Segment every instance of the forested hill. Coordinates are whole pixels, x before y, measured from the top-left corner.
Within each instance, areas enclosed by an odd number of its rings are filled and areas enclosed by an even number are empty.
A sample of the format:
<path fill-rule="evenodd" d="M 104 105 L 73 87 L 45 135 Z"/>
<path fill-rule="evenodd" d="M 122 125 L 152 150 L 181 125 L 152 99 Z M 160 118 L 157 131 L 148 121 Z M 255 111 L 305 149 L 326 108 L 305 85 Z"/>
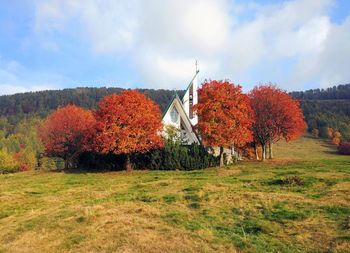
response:
<path fill-rule="evenodd" d="M 301 100 L 301 104 L 308 126 L 310 133 L 313 129 L 317 129 L 322 137 L 327 137 L 327 129 L 330 128 L 340 131 L 344 139 L 350 139 L 350 84 L 345 84 L 332 87 L 325 89 L 316 89 L 289 93 L 295 98 Z"/>
<path fill-rule="evenodd" d="M 45 115 L 49 112 L 61 106 L 68 104 L 75 104 L 87 108 L 95 108 L 100 100 L 105 96 L 114 93 L 118 93 L 122 91 L 122 88 L 107 88 L 103 87 L 101 88 L 81 88 L 58 90 L 50 90 L 46 91 L 22 93 L 13 95 L 0 96 L 0 116 L 9 116 L 23 114 L 36 113 L 40 115 Z M 145 94 L 157 103 L 163 112 L 165 109 L 168 103 L 174 95 L 174 91 L 159 89 L 161 90 L 147 89 L 139 89 L 139 91 Z M 183 94 L 183 91 L 177 91 L 180 96 Z"/>
<path fill-rule="evenodd" d="M 304 100 L 310 100 L 308 99 L 315 100 L 321 100 L 346 99 L 350 99 L 350 84 L 345 84 L 341 85 L 335 86 L 329 88 L 323 89 L 312 89 L 304 91 L 293 92 L 289 93 L 295 98 L 301 99 Z"/>

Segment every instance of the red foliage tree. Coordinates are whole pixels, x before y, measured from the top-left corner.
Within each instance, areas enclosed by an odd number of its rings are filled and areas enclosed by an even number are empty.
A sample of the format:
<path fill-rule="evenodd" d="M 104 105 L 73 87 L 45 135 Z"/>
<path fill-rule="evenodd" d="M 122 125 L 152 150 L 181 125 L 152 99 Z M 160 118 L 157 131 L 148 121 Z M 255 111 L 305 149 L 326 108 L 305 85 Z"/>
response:
<path fill-rule="evenodd" d="M 306 126 L 302 110 L 298 101 L 294 100 L 285 92 L 273 85 L 269 84 L 255 87 L 249 94 L 251 106 L 254 112 L 254 118 L 253 131 L 255 144 L 260 144 L 262 148 L 262 158 L 264 161 L 266 154 L 266 147 L 269 146 L 269 158 L 273 158 L 272 144 L 282 139 L 289 141 L 298 138 L 304 133 Z"/>
<path fill-rule="evenodd" d="M 159 134 L 162 129 L 161 116 L 161 112 L 158 106 L 150 99 L 140 92 L 132 90 L 127 90 L 118 95 L 114 94 L 106 97 L 100 102 L 99 107 L 96 113 L 97 125 L 97 132 L 96 147 L 98 151 L 102 153 L 125 154 L 126 158 L 125 168 L 128 170 L 132 169 L 130 158 L 130 154 L 135 153 L 144 153 L 152 149 L 163 146 L 163 140 Z"/>
<path fill-rule="evenodd" d="M 69 168 L 73 166 L 77 157 L 80 153 L 91 149 L 91 139 L 93 136 L 96 122 L 92 112 L 76 106 L 74 105 L 68 105 L 58 109 L 50 115 L 47 118 L 39 129 L 39 134 L 44 144 L 47 155 L 60 157 L 65 160 L 65 168 Z"/>
<path fill-rule="evenodd" d="M 252 140 L 252 135 L 250 129 L 252 122 L 252 112 L 249 103 L 248 97 L 242 93 L 241 86 L 237 86 L 227 81 L 214 81 L 205 81 L 200 89 L 198 90 L 199 102 L 194 108 L 199 118 L 199 122 L 196 126 L 200 133 L 204 145 L 211 147 L 220 147 L 220 166 L 223 166 L 223 153 L 224 147 L 230 147 L 234 145 L 239 146 L 244 144 Z"/>

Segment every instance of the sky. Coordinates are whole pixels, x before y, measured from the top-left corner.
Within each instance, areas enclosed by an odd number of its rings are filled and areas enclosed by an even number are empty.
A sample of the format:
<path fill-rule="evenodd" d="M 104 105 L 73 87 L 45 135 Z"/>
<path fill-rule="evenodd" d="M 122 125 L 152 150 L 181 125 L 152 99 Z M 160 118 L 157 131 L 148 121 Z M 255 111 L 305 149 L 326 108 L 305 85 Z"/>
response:
<path fill-rule="evenodd" d="M 195 62 L 198 61 L 200 82 L 206 79 L 228 79 L 243 86 L 244 92 L 259 84 L 271 82 L 288 91 L 330 87 L 339 84 L 350 83 L 350 0 L 344 0 L 196 0 L 25 0 L 0 0 L 0 95 L 42 90 L 81 87 L 103 87 L 185 89 L 195 72 Z"/>

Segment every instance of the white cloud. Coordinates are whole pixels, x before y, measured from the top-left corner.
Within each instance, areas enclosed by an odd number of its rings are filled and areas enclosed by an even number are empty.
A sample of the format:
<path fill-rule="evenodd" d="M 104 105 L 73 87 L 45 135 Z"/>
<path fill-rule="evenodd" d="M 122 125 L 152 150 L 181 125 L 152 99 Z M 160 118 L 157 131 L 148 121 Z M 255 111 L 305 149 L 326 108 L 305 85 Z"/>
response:
<path fill-rule="evenodd" d="M 328 87 L 333 85 L 349 83 L 350 79 L 350 74 L 348 66 L 348 62 L 350 58 L 350 18 L 347 18 L 342 25 L 333 25 L 329 31 L 328 35 L 323 45 L 323 48 L 320 52 L 309 57 L 302 58 L 297 65 L 294 71 L 293 78 L 295 78 L 295 82 L 305 83 L 315 80 L 319 82 L 322 88 Z"/>
<path fill-rule="evenodd" d="M 133 42 L 134 30 L 136 27 L 135 7 L 132 1 L 110 1 L 78 0 L 75 1 L 65 0 L 39 1 L 36 1 L 35 30 L 37 33 L 44 32 L 50 34 L 59 32 L 63 33 L 67 33 L 71 35 L 82 35 L 87 37 L 96 53 L 108 53 L 116 51 L 124 51 L 130 48 Z M 80 25 L 83 29 L 83 31 L 76 27 Z"/>
<path fill-rule="evenodd" d="M 6 61 L 0 58 L 0 95 L 8 95 L 18 93 L 33 91 L 48 90 L 57 89 L 64 83 L 69 81 L 61 76 L 50 73 L 41 73 L 33 72 L 27 69 L 19 63 L 15 61 Z"/>
<path fill-rule="evenodd" d="M 36 5 L 36 22 L 35 29 L 38 34 L 67 33 L 80 31 L 77 36 L 83 35 L 91 45 L 92 52 L 99 54 L 121 54 L 131 59 L 147 87 L 168 88 L 185 87 L 194 71 L 194 60 L 199 59 L 203 77 L 218 78 L 229 78 L 234 81 L 247 82 L 251 86 L 261 81 L 254 73 L 255 68 L 270 70 L 263 76 L 273 82 L 279 80 L 286 89 L 300 88 L 305 84 L 319 81 L 323 86 L 340 82 L 348 82 L 350 78 L 345 63 L 349 58 L 350 26 L 348 20 L 340 25 L 332 23 L 329 16 L 329 11 L 334 4 L 334 0 L 291 0 L 280 4 L 260 5 L 252 1 L 241 4 L 227 0 L 151 0 L 147 1 L 135 0 L 130 1 L 66 0 L 57 0 L 41 1 L 37 0 Z M 295 66 L 290 67 L 289 71 L 283 71 L 284 61 L 295 60 Z M 275 73 L 289 72 L 282 78 Z"/>

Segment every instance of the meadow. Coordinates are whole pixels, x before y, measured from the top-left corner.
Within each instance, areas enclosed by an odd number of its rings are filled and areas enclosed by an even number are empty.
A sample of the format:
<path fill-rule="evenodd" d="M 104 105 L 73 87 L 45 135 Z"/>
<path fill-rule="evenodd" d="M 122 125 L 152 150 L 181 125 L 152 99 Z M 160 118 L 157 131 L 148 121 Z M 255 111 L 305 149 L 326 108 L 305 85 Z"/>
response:
<path fill-rule="evenodd" d="M 336 154 L 334 148 L 323 141 L 306 136 L 294 142 L 277 144 L 275 148 L 276 160 L 264 162 L 243 161 L 231 166 L 190 171 L 147 171 L 90 173 L 82 171 L 72 173 L 35 171 L 12 174 L 0 175 L 0 252 L 184 252 L 350 252 L 350 157 Z"/>

